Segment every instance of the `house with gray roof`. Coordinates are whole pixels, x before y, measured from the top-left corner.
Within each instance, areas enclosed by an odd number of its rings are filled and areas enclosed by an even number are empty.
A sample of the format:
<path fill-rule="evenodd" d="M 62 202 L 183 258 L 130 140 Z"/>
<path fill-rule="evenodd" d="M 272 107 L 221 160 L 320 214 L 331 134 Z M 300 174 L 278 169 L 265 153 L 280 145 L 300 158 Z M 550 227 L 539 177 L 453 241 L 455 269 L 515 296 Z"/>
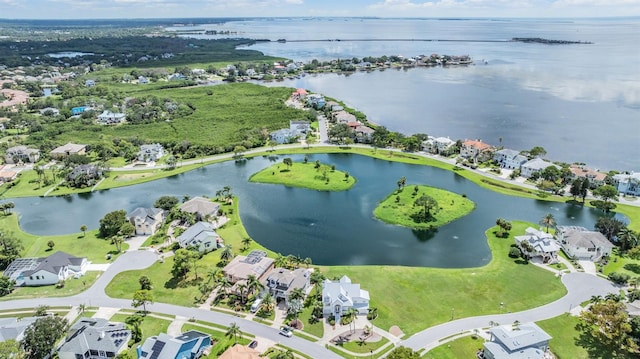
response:
<path fill-rule="evenodd" d="M 0 318 L 0 342 L 3 342 L 9 340 L 21 341 L 23 339 L 26 328 L 36 321 L 39 317 L 30 317 L 18 318 L 13 317 L 9 318 Z"/>
<path fill-rule="evenodd" d="M 306 292 L 310 285 L 311 270 L 303 268 L 298 268 L 292 271 L 284 268 L 274 268 L 267 274 L 263 283 L 268 290 L 276 300 L 284 300 L 288 306 L 289 295 L 296 289 L 301 289 Z"/>
<path fill-rule="evenodd" d="M 60 347 L 58 351 L 58 357 L 61 359 L 96 359 L 113 358 L 128 349 L 128 342 L 131 338 L 131 331 L 126 327 L 124 323 L 111 323 L 104 319 L 100 318 L 92 318 L 82 317 L 70 327 L 65 341 Z"/>
<path fill-rule="evenodd" d="M 555 234 L 556 238 L 569 258 L 573 258 L 581 260 L 586 260 L 597 261 L 604 256 L 609 256 L 614 246 L 602 233 L 595 231 L 590 231 L 583 227 L 575 226 L 558 226 Z"/>
<path fill-rule="evenodd" d="M 341 315 L 345 314 L 350 308 L 355 308 L 359 314 L 368 314 L 370 297 L 369 292 L 360 288 L 360 284 L 355 284 L 351 282 L 350 278 L 345 275 L 337 281 L 333 281 L 326 279 L 323 283 L 322 293 L 323 315 L 327 317 L 334 315 L 337 323 Z"/>
<path fill-rule="evenodd" d="M 560 169 L 560 167 L 548 161 L 546 161 L 540 158 L 535 158 L 522 164 L 520 168 L 522 177 L 528 178 L 532 177 L 534 173 L 538 173 L 551 166 L 555 166 L 556 168 Z"/>
<path fill-rule="evenodd" d="M 526 163 L 528 160 L 526 156 L 520 154 L 520 152 L 515 150 L 509 149 L 502 149 L 494 152 L 493 159 L 499 164 L 501 168 L 510 169 L 520 169 L 522 165 Z"/>
<path fill-rule="evenodd" d="M 628 195 L 636 196 L 640 196 L 640 172 L 632 172 L 627 174 L 617 174 L 612 177 L 614 185 L 620 193 Z"/>
<path fill-rule="evenodd" d="M 127 214 L 127 220 L 135 226 L 135 235 L 153 235 L 161 226 L 165 218 L 165 213 L 162 209 L 156 208 L 144 208 L 140 207 Z"/>
<path fill-rule="evenodd" d="M 208 222 L 204 222 L 200 221 L 191 226 L 180 235 L 177 238 L 180 247 L 185 248 L 190 246 L 196 248 L 199 252 L 206 253 L 217 249 L 223 247 L 223 242 L 220 236 L 214 231 L 214 225 Z"/>
<path fill-rule="evenodd" d="M 162 145 L 157 143 L 155 144 L 151 144 L 141 145 L 138 154 L 138 161 L 148 162 L 152 161 L 156 161 L 160 159 L 164 154 L 164 149 Z"/>
<path fill-rule="evenodd" d="M 153 336 L 146 339 L 144 343 L 137 348 L 138 359 L 196 359 L 208 355 L 212 344 L 211 339 L 209 335 L 195 330 L 190 330 L 176 337 L 169 336 L 168 334 L 162 333 L 157 336 Z"/>
<path fill-rule="evenodd" d="M 209 198 L 199 197 L 194 197 L 183 203 L 180 207 L 181 211 L 194 214 L 197 220 L 203 220 L 209 217 L 216 217 L 220 208 L 219 204 L 211 201 Z"/>
<path fill-rule="evenodd" d="M 126 115 L 123 113 L 116 113 L 106 110 L 99 115 L 98 114 L 97 122 L 98 124 L 107 125 L 112 125 L 119 124 L 126 121 Z"/>
<path fill-rule="evenodd" d="M 552 337 L 534 323 L 527 323 L 516 326 L 506 325 L 494 327 L 490 329 L 491 337 L 491 341 L 484 343 L 484 359 L 543 359 L 549 348 L 549 342 Z"/>
<path fill-rule="evenodd" d="M 38 161 L 40 152 L 38 149 L 33 149 L 23 145 L 19 145 L 17 146 L 11 147 L 6 150 L 6 154 L 4 158 L 6 163 L 11 164 L 20 163 L 18 162 L 27 163 L 34 163 Z"/>
<path fill-rule="evenodd" d="M 274 141 L 278 144 L 285 144 L 294 142 L 297 138 L 298 134 L 290 129 L 285 128 L 270 132 L 269 137 L 270 135 L 270 139 Z"/>
<path fill-rule="evenodd" d="M 525 234 L 521 236 L 515 236 L 515 242 L 520 249 L 522 251 L 532 257 L 541 257 L 544 264 L 545 263 L 553 263 L 557 262 L 557 253 L 561 248 L 557 243 L 551 234 L 536 229 L 529 226 L 525 231 Z M 534 251 L 527 251 L 524 243 L 528 243 L 530 247 Z"/>
<path fill-rule="evenodd" d="M 439 154 L 445 156 L 451 155 L 455 147 L 456 142 L 447 137 L 440 137 L 428 136 L 426 140 L 422 142 L 421 147 L 422 150 L 433 154 Z"/>
<path fill-rule="evenodd" d="M 59 251 L 47 257 L 35 258 L 19 258 L 13 261 L 5 271 L 4 275 L 16 281 L 16 285 L 33 286 L 52 285 L 76 275 L 83 275 L 86 271 L 88 264 L 87 258 L 76 257 L 61 251 Z"/>

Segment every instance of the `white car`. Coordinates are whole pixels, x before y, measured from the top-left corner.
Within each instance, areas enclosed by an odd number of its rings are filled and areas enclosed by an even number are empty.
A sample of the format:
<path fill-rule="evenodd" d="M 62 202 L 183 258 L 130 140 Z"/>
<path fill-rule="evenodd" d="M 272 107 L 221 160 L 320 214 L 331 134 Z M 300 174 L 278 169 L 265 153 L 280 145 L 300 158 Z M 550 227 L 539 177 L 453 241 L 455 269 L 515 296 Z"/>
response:
<path fill-rule="evenodd" d="M 280 334 L 286 337 L 291 337 L 293 334 L 292 329 L 288 327 L 284 326 L 285 327 L 281 327 L 279 333 Z"/>

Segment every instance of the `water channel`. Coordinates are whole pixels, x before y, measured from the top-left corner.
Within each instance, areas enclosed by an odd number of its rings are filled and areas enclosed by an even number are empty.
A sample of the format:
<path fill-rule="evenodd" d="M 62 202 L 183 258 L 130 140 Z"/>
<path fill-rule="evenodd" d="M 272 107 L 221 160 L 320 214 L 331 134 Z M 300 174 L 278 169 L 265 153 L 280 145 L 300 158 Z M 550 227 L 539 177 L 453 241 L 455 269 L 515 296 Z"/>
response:
<path fill-rule="evenodd" d="M 90 228 L 97 228 L 99 219 L 111 211 L 121 209 L 130 211 L 140 206 L 149 207 L 161 195 L 173 195 L 178 197 L 203 195 L 214 196 L 216 191 L 227 185 L 232 186 L 232 193 L 238 196 L 242 221 L 251 237 L 259 243 L 277 252 L 311 258 L 316 265 L 397 265 L 454 268 L 473 267 L 487 264 L 492 258 L 483 232 L 495 223 L 496 217 L 537 222 L 547 213 L 553 213 L 559 225 L 580 225 L 592 229 L 600 211 L 573 205 L 507 196 L 480 187 L 453 172 L 431 167 L 392 162 L 351 154 L 311 154 L 308 160 L 337 165 L 337 169 L 347 171 L 359 181 L 350 190 L 341 192 L 324 192 L 267 184 L 248 183 L 248 177 L 275 162 L 281 162 L 284 157 L 259 157 L 238 162 L 231 161 L 210 165 L 190 172 L 134 186 L 63 197 L 12 198 L 20 217 L 21 228 L 30 233 L 44 235 L 79 232 L 80 225 L 86 224 Z M 477 204 L 471 214 L 438 229 L 435 234 L 382 223 L 374 218 L 372 212 L 377 204 L 396 188 L 396 181 L 404 175 L 408 184 L 426 184 L 466 195 Z M 302 161 L 304 155 L 290 155 L 294 161 Z"/>

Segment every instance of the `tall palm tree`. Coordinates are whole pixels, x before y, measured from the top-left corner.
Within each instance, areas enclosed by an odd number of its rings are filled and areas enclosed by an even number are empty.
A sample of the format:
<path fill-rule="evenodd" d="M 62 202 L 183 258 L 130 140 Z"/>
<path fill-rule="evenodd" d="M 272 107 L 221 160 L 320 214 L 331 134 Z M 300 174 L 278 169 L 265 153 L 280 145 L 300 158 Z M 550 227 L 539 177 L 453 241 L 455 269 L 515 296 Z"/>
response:
<path fill-rule="evenodd" d="M 599 295 L 593 295 L 595 296 L 591 296 L 590 301 L 592 303 L 597 303 L 603 300 L 603 297 Z"/>
<path fill-rule="evenodd" d="M 618 240 L 620 244 L 621 250 L 625 251 L 634 247 L 638 245 L 638 237 L 636 233 L 632 230 L 625 226 L 621 228 L 617 235 Z"/>
<path fill-rule="evenodd" d="M 306 268 L 309 268 L 312 263 L 312 262 L 311 258 L 307 257 L 305 257 L 303 261 L 304 265 L 305 263 Z"/>
<path fill-rule="evenodd" d="M 232 284 L 228 279 L 227 277 L 222 277 L 222 278 L 218 280 L 217 285 L 225 294 L 228 294 L 229 290 L 232 286 Z"/>
<path fill-rule="evenodd" d="M 234 322 L 232 322 L 227 329 L 225 336 L 229 337 L 229 338 L 233 337 L 234 338 L 234 342 L 237 343 L 237 338 L 241 333 L 239 326 Z"/>
<path fill-rule="evenodd" d="M 248 249 L 252 242 L 252 239 L 249 237 L 244 237 L 242 240 L 243 247 Z"/>
<path fill-rule="evenodd" d="M 85 312 L 87 308 L 87 305 L 85 304 L 80 304 L 77 309 L 80 314 L 83 315 Z"/>
<path fill-rule="evenodd" d="M 280 268 L 287 267 L 288 259 L 287 257 L 282 255 L 283 254 L 278 253 L 274 261 L 274 266 L 278 268 Z"/>
<path fill-rule="evenodd" d="M 355 331 L 355 320 L 358 313 L 358 311 L 354 308 L 352 307 L 348 309 L 344 316 L 345 316 L 346 320 L 349 320 L 349 327 L 351 331 L 351 325 L 353 324 L 354 329 L 352 330 Z"/>
<path fill-rule="evenodd" d="M 220 278 L 221 278 L 222 274 L 221 270 L 218 268 L 214 268 L 216 269 L 209 270 L 207 274 L 207 283 L 209 284 L 213 284 L 217 283 Z"/>
<path fill-rule="evenodd" d="M 223 262 L 229 262 L 232 258 L 233 260 L 234 255 L 231 244 L 226 244 L 221 252 L 220 257 Z"/>
<path fill-rule="evenodd" d="M 246 284 L 240 283 L 236 285 L 237 291 L 237 292 L 240 296 L 241 301 L 241 305 L 245 303 L 245 294 L 247 293 L 247 289 L 248 287 Z"/>
<path fill-rule="evenodd" d="M 265 311 L 270 313 L 274 309 L 275 305 L 275 300 L 272 294 L 271 293 L 267 293 L 262 299 L 262 300 L 261 304 Z"/>
<path fill-rule="evenodd" d="M 264 286 L 258 279 L 255 275 L 252 274 L 247 276 L 247 290 L 250 295 L 256 291 L 260 291 L 265 288 L 264 287 Z"/>
<path fill-rule="evenodd" d="M 546 232 L 549 233 L 549 227 L 555 226 L 556 225 L 556 221 L 554 216 L 552 213 L 548 213 L 542 218 L 541 223 L 543 225 L 546 227 Z"/>

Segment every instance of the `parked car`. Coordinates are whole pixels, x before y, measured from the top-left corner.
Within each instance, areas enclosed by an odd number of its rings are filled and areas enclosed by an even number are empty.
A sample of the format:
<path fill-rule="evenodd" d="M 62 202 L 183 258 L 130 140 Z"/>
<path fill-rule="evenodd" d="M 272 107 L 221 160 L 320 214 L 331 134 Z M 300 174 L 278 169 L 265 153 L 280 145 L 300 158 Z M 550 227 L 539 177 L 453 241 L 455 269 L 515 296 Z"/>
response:
<path fill-rule="evenodd" d="M 259 343 L 255 340 L 254 340 L 252 341 L 251 341 L 249 345 L 248 344 L 249 348 L 255 349 L 255 348 L 258 344 Z"/>
<path fill-rule="evenodd" d="M 280 328 L 279 334 L 280 334 L 286 337 L 291 337 L 293 334 L 292 330 L 290 327 L 284 326 Z"/>

